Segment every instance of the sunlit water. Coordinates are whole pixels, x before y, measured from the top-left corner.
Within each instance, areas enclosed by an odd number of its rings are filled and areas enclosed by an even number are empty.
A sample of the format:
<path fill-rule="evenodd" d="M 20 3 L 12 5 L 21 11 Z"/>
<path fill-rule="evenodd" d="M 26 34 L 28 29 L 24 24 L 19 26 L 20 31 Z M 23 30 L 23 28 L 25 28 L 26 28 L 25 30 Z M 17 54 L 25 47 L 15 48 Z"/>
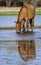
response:
<path fill-rule="evenodd" d="M 28 33 L 21 33 L 21 34 L 16 34 L 16 30 L 0 30 L 0 65 L 41 65 L 41 29 L 37 29 L 35 30 L 34 28 L 33 33 L 32 32 L 28 32 Z M 35 49 L 33 49 L 34 50 L 34 52 L 35 53 L 34 56 L 35 56 L 35 58 L 33 57 L 33 58 L 29 58 L 29 61 L 28 58 L 24 58 L 28 60 L 25 62 L 24 59 L 22 59 L 22 54 L 20 54 L 21 51 L 21 49 L 19 53 L 19 48 L 18 47 L 21 47 L 20 45 L 23 44 L 23 46 L 24 46 L 24 44 L 28 46 L 26 46 L 28 51 L 28 48 L 31 50 L 30 47 L 32 48 L 29 43 L 32 43 L 32 42 L 29 42 L 31 40 L 33 41 L 34 40 L 34 42 L 33 42 L 34 43 L 34 47 Z M 12 27 L 13 26 L 14 27 L 15 26 L 15 22 L 17 20 L 17 16 L 0 16 L 0 27 L 9 27 L 9 26 Z M 34 23 L 35 25 L 41 25 L 41 15 L 40 16 L 38 15 L 38 16 L 35 16 L 35 19 L 34 20 L 35 22 Z M 3 39 L 4 41 L 7 40 L 7 41 L 10 40 L 11 41 L 11 40 L 18 40 L 19 41 L 19 40 L 25 40 L 25 44 L 24 41 L 21 41 L 20 43 L 19 42 L 2 42 Z M 26 52 L 25 51 L 26 55 L 30 55 L 30 52 L 25 50 Z M 31 53 L 31 56 L 33 52 Z M 33 46 L 33 43 L 32 46 Z M 24 55 L 24 52 L 23 52 Z M 28 40 L 28 42 L 27 41 Z M 29 43 L 28 43 L 29 42 Z M 28 47 L 29 46 L 29 47 Z M 25 47 L 24 47 L 25 48 Z M 23 48 L 22 49 L 23 49 Z M 27 53 L 26 52 L 27 52 Z"/>

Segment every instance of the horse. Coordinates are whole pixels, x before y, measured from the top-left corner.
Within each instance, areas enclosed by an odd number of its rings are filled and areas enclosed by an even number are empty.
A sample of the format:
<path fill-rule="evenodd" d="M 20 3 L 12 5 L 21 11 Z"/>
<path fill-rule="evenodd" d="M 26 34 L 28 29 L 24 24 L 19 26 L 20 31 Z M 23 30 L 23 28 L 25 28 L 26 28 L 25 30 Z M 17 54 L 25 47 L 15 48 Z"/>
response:
<path fill-rule="evenodd" d="M 30 20 L 30 26 L 32 29 L 33 31 L 34 23 L 35 12 L 35 8 L 34 5 L 30 4 L 26 4 L 28 5 L 24 5 L 20 10 L 19 15 L 18 13 L 18 18 L 16 24 L 16 32 L 20 32 L 22 27 L 23 31 L 25 30 L 24 23 L 26 23 L 26 29 L 28 29 L 28 20 Z"/>

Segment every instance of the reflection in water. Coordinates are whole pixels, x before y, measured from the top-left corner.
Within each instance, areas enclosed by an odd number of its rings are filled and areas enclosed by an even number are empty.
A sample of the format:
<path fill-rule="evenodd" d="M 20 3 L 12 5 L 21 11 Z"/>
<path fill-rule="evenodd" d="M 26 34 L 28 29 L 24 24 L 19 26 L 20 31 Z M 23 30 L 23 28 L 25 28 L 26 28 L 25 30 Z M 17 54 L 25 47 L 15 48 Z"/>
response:
<path fill-rule="evenodd" d="M 35 59 L 35 41 L 33 40 L 30 40 L 26 41 L 18 42 L 18 50 L 21 57 L 24 61 L 31 60 L 31 59 Z"/>
<path fill-rule="evenodd" d="M 11 41 L 13 42 L 0 42 L 0 65 L 41 65 L 41 38 L 40 40 L 36 39 L 38 40 L 30 41 L 32 40 L 28 41 L 30 40 L 26 41 L 27 40 L 23 41 L 23 40 L 19 42 L 20 41 L 15 42 Z M 27 56 L 28 54 L 28 58 Z M 19 51 L 19 52 L 18 53 L 18 51 Z M 31 55 L 32 55 L 32 56 L 31 57 Z M 25 57 L 25 58 L 24 59 L 24 57 Z M 26 57 L 27 57 L 27 58 L 26 59 Z M 28 60 L 30 61 L 27 61 Z M 25 61 L 26 61 L 26 62 L 25 63 Z"/>

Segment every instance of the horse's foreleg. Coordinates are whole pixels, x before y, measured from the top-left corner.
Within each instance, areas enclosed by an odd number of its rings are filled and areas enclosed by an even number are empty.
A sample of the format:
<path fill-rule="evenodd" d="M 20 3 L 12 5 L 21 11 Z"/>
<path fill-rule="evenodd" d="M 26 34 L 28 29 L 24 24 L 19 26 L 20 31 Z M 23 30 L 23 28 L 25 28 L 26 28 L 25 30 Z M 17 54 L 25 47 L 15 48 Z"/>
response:
<path fill-rule="evenodd" d="M 24 27 L 25 22 L 23 21 L 21 25 L 22 32 L 23 31 L 25 31 L 25 25 Z"/>
<path fill-rule="evenodd" d="M 30 24 L 33 32 L 34 22 L 34 18 L 30 20 Z"/>
<path fill-rule="evenodd" d="M 19 28 L 21 32 L 21 23 L 20 21 L 20 25 Z"/>
<path fill-rule="evenodd" d="M 28 19 L 26 19 L 26 30 L 28 30 Z"/>

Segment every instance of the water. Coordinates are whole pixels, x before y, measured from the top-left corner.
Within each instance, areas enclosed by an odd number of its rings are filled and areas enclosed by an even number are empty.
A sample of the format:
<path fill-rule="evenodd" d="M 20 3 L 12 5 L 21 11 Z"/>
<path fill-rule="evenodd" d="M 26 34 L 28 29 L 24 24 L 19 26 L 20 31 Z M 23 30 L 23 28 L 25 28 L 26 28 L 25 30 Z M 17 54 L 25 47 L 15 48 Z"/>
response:
<path fill-rule="evenodd" d="M 11 26 L 12 27 L 13 26 L 14 28 L 15 24 L 16 19 L 17 21 L 17 16 L 0 16 L 0 27 L 6 27 Z"/>
<path fill-rule="evenodd" d="M 33 30 L 33 33 L 31 32 L 26 33 L 22 34 L 16 34 L 16 30 L 0 30 L 0 40 L 25 40 L 29 39 L 27 40 L 32 39 L 41 39 L 41 29 L 40 29 Z M 15 26 L 15 21 L 17 20 L 17 16 L 0 16 L 0 27 L 10 27 L 8 26 L 13 27 Z M 37 25 L 41 25 L 41 15 L 36 16 L 38 15 L 36 15 L 34 21 L 35 21 L 34 24 Z"/>
<path fill-rule="evenodd" d="M 23 40 L 20 42 L 0 42 L 0 65 L 20 65 L 18 64 L 23 65 L 41 65 L 41 40 L 31 40 L 23 41 Z M 28 50 L 28 48 L 29 48 L 29 49 Z M 24 55 L 24 56 L 23 57 L 23 55 Z M 32 56 L 31 57 L 31 55 L 32 55 Z"/>
<path fill-rule="evenodd" d="M 16 34 L 16 30 L 0 30 L 0 65 L 41 65 L 41 29 L 37 29 L 35 30 L 34 28 L 33 32 L 22 33 L 20 34 Z M 15 21 L 17 20 L 17 16 L 0 16 L 0 27 L 14 27 L 15 25 Z M 36 16 L 38 15 L 36 15 L 34 21 L 35 21 L 34 24 L 36 25 L 40 25 L 41 27 L 41 15 Z M 18 40 L 17 42 L 14 40 Z M 19 42 L 20 39 L 22 41 Z"/>
<path fill-rule="evenodd" d="M 11 26 L 12 27 L 13 26 L 14 28 L 15 24 L 15 21 L 17 21 L 17 16 L 0 16 L 0 27 L 6 27 Z M 36 15 L 34 20 L 34 24 L 37 25 L 41 25 L 41 15 Z"/>

